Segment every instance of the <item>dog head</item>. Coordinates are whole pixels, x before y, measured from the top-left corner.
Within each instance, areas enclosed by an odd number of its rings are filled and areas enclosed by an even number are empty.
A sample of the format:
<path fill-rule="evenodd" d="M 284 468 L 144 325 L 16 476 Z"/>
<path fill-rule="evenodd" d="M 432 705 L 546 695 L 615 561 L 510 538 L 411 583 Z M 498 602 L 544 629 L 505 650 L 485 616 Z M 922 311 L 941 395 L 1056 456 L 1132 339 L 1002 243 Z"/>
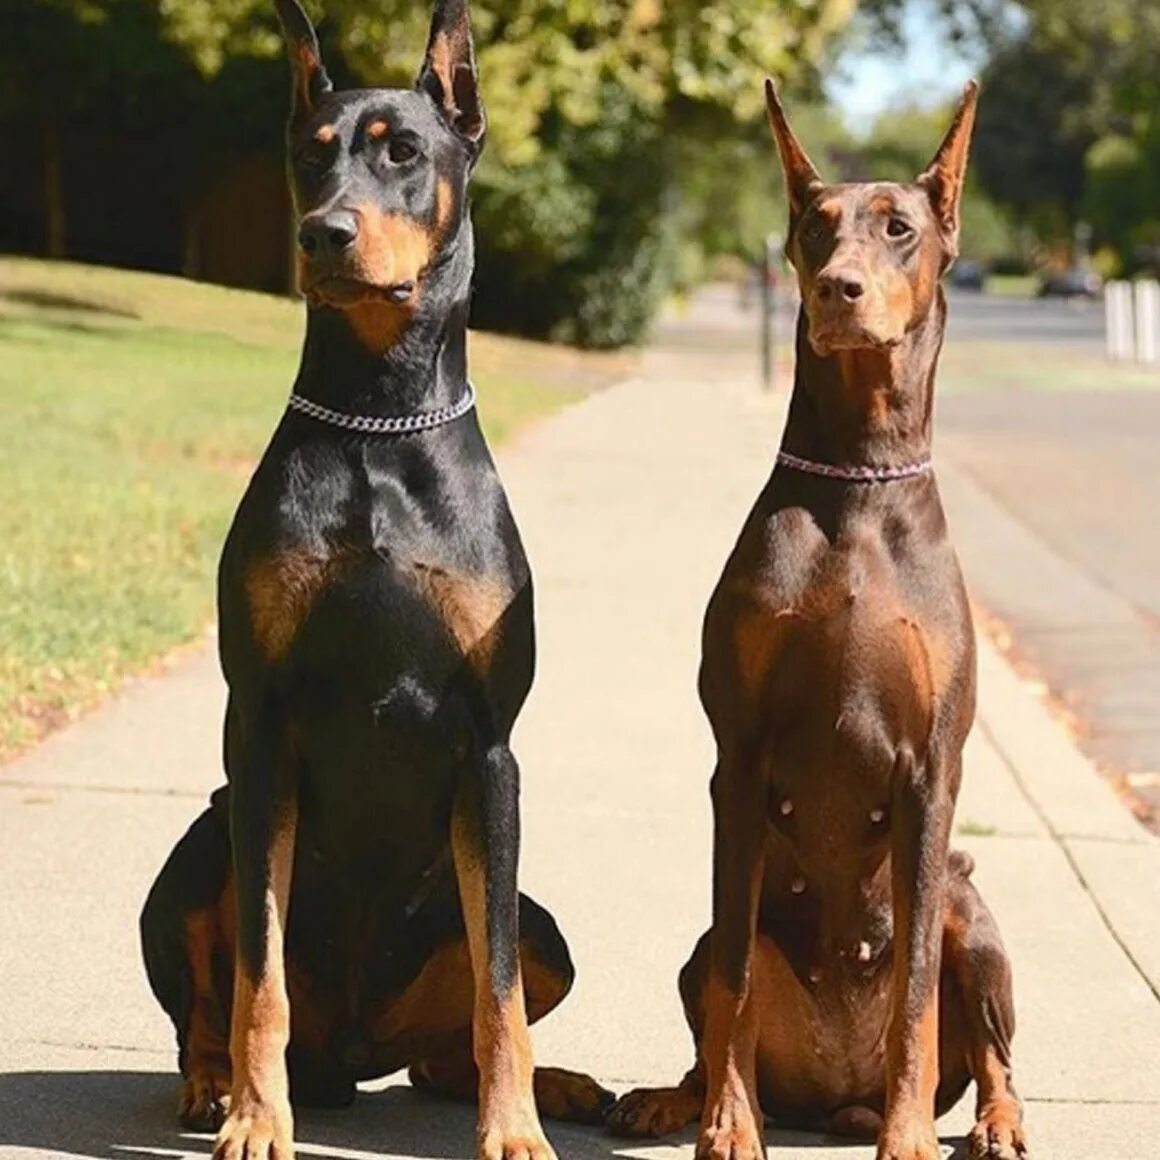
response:
<path fill-rule="evenodd" d="M 785 253 L 797 272 L 812 348 L 823 358 L 838 350 L 895 347 L 929 312 L 939 280 L 957 256 L 962 192 L 979 88 L 969 83 L 948 133 L 929 166 L 911 183 L 860 183 L 827 185 L 792 131 L 772 81 L 767 81 L 766 92 L 770 123 L 785 174 L 791 216 Z"/>
<path fill-rule="evenodd" d="M 468 179 L 482 148 L 486 129 L 466 0 L 437 0 L 425 59 L 413 89 L 367 89 L 336 92 L 326 72 L 316 33 L 298 0 L 275 0 L 290 57 L 292 90 L 288 135 L 291 188 L 297 215 L 297 263 L 301 288 L 310 301 L 342 309 L 372 304 L 413 310 L 424 290 L 424 279 L 443 249 L 457 234 L 466 212 Z"/>

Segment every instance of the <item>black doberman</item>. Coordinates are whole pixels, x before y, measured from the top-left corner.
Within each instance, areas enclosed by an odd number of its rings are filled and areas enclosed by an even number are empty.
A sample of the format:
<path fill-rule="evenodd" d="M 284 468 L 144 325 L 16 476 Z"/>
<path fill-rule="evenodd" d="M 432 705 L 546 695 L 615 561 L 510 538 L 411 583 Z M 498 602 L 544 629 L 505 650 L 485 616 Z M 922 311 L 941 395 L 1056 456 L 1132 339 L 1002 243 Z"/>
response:
<path fill-rule="evenodd" d="M 746 523 L 707 610 L 700 689 L 719 749 L 712 790 L 715 823 L 713 924 L 682 973 L 679 986 L 696 1045 L 696 1064 L 677 1088 L 629 1093 L 610 1114 L 611 1129 L 630 1135 L 659 1135 L 700 1119 L 699 1158 L 749 1160 L 762 1156 L 762 1111 L 788 1125 L 878 1138 L 878 1160 L 938 1160 L 934 1117 L 978 1084 L 977 1123 L 970 1136 L 971 1156 L 1007 1160 L 1026 1156 L 1021 1105 L 1010 1079 L 1014 1014 L 1010 968 L 996 925 L 970 880 L 971 859 L 948 848 L 964 745 L 975 708 L 975 652 L 969 608 L 929 460 L 934 383 L 947 312 L 940 279 L 957 253 L 961 196 L 977 96 L 972 85 L 932 165 L 913 183 L 826 185 L 796 140 L 770 84 L 769 112 L 787 180 L 791 217 L 787 251 L 802 290 L 795 379 L 780 459 Z"/>
<path fill-rule="evenodd" d="M 509 736 L 534 677 L 533 586 L 519 535 L 470 402 L 465 343 L 474 249 L 466 188 L 486 133 L 466 0 L 437 2 L 426 59 L 414 90 L 332 90 L 313 29 L 296 0 L 276 0 L 292 64 L 291 180 L 299 221 L 299 277 L 308 302 L 305 345 L 292 400 L 242 500 L 224 548 L 219 575 L 220 656 L 229 691 L 223 743 L 227 784 L 172 852 L 146 902 L 140 925 L 149 983 L 176 1026 L 182 1077 L 180 1119 L 194 1128 L 220 1127 L 216 1154 L 226 1160 L 284 1160 L 292 1154 L 291 1101 L 338 1106 L 354 1099 L 356 1082 L 410 1067 L 413 1083 L 479 1101 L 479 1154 L 489 1160 L 548 1160 L 552 1155 L 536 1112 L 599 1123 L 611 1097 L 586 1076 L 533 1068 L 527 1025 L 560 1003 L 574 978 L 567 946 L 550 915 L 517 891 L 519 773 Z"/>

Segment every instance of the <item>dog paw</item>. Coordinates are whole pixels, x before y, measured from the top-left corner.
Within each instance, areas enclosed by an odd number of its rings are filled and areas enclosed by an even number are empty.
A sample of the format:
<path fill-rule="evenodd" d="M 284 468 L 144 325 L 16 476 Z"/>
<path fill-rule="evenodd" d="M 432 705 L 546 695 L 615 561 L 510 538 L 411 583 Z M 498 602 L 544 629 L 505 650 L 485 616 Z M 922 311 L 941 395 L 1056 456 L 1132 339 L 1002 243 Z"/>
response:
<path fill-rule="evenodd" d="M 542 1129 L 534 1103 L 530 1100 L 514 1102 L 514 1106 L 494 1107 L 481 1115 L 478 1133 L 478 1160 L 558 1160 Z"/>
<path fill-rule="evenodd" d="M 941 1160 L 941 1151 L 933 1122 L 925 1119 L 911 1119 L 895 1123 L 887 1122 L 879 1139 L 877 1160 Z"/>
<path fill-rule="evenodd" d="M 216 1139 L 213 1160 L 294 1160 L 292 1110 L 288 1101 L 273 1103 L 247 1099 L 234 1101 Z"/>
<path fill-rule="evenodd" d="M 486 1133 L 481 1136 L 478 1153 L 478 1160 L 557 1160 L 555 1152 L 542 1132 L 537 1130 L 521 1133 Z"/>
<path fill-rule="evenodd" d="M 606 1125 L 611 1134 L 628 1137 L 660 1137 L 679 1131 L 701 1115 L 703 1100 L 683 1087 L 662 1089 L 637 1089 L 628 1093 L 615 1103 L 607 1115 Z"/>
<path fill-rule="evenodd" d="M 703 1121 L 696 1149 L 696 1160 L 765 1160 L 766 1152 L 761 1131 L 747 1099 L 730 1099 L 720 1105 Z"/>
<path fill-rule="evenodd" d="M 616 1097 L 587 1075 L 557 1068 L 537 1068 L 534 1077 L 534 1090 L 537 1107 L 541 1115 L 550 1118 L 591 1125 L 602 1125 Z"/>
<path fill-rule="evenodd" d="M 1021 1109 L 1015 1104 L 986 1108 L 968 1138 L 968 1153 L 972 1160 L 1027 1160 L 1029 1153 L 1022 1121 Z"/>
<path fill-rule="evenodd" d="M 178 1098 L 178 1116 L 181 1127 L 198 1132 L 216 1132 L 223 1126 L 229 1107 L 229 1078 L 208 1071 L 194 1073 L 183 1079 Z"/>

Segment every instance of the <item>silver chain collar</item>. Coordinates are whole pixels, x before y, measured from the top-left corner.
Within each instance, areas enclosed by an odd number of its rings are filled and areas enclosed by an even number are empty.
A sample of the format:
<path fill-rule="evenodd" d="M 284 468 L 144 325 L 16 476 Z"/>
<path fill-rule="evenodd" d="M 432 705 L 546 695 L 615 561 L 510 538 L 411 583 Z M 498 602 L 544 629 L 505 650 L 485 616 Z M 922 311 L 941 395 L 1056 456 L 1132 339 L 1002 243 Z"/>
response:
<path fill-rule="evenodd" d="M 930 458 L 907 465 L 874 467 L 858 465 L 837 465 L 825 464 L 805 459 L 784 451 L 779 451 L 777 462 L 796 471 L 823 477 L 857 483 L 877 483 L 914 478 L 932 472 L 933 466 Z"/>
<path fill-rule="evenodd" d="M 456 403 L 435 409 L 404 416 L 374 417 L 353 415 L 332 410 L 294 393 L 289 397 L 288 408 L 318 421 L 347 430 L 370 434 L 409 434 L 432 429 L 448 424 L 467 414 L 476 404 L 476 391 L 472 384 L 468 382 L 466 394 Z"/>

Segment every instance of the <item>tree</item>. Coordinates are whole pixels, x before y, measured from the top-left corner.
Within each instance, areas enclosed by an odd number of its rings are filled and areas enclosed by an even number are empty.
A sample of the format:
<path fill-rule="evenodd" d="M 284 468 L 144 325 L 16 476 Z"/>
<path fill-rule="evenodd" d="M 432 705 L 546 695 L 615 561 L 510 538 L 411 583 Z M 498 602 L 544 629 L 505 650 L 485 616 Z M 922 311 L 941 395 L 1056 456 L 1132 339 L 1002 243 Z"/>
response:
<path fill-rule="evenodd" d="M 763 74 L 804 82 L 848 22 L 850 0 L 775 0 L 757 5 L 748 0 L 475 0 L 472 18 L 489 117 L 489 144 L 475 187 L 479 266 L 474 312 L 477 324 L 592 345 L 618 345 L 639 340 L 678 270 L 678 256 L 701 228 L 713 231 L 707 196 L 719 203 L 724 174 L 712 168 L 731 159 L 719 143 L 761 122 Z M 327 0 L 321 34 L 331 72 L 361 84 L 409 84 L 420 55 L 426 28 L 426 6 L 400 0 Z M 267 0 L 160 0 L 170 33 L 209 73 L 237 54 L 280 52 Z M 751 163 L 747 217 L 769 201 L 760 194 Z M 777 186 L 770 160 L 768 189 Z"/>
<path fill-rule="evenodd" d="M 1096 242 L 1114 246 L 1128 263 L 1139 244 L 1160 239 L 1157 205 L 1160 194 L 1160 77 L 1154 64 L 1160 55 L 1160 5 L 1151 0 L 1020 0 L 964 0 L 958 7 L 958 27 L 986 47 L 989 54 L 975 146 L 976 169 L 987 191 L 1048 242 L 1069 246 L 1077 223 L 1084 218 L 1096 226 Z M 946 10 L 943 0 L 928 0 Z"/>

